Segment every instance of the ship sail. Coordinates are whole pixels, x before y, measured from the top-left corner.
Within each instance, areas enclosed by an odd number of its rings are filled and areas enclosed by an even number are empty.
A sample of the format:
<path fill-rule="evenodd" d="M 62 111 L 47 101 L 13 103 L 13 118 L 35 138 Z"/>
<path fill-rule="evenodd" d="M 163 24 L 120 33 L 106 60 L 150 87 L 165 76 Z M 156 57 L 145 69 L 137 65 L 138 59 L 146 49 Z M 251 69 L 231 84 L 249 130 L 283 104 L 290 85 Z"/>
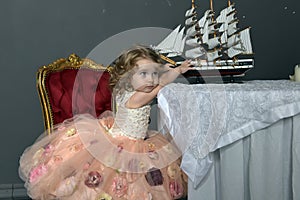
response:
<path fill-rule="evenodd" d="M 233 20 L 229 25 L 228 23 L 227 29 L 227 33 L 228 35 L 232 35 L 234 33 L 238 30 L 237 23 L 238 25 L 238 20 Z"/>
<path fill-rule="evenodd" d="M 234 36 L 239 38 L 238 42 L 232 41 L 232 44 L 230 48 L 228 48 L 227 53 L 229 57 L 233 57 L 240 54 L 253 54 L 251 41 L 250 34 L 250 28 L 247 28 L 236 34 L 239 36 L 234 35 Z"/>
<path fill-rule="evenodd" d="M 195 59 L 201 56 L 204 56 L 206 53 L 206 51 L 203 47 L 199 46 L 198 47 L 191 49 L 187 50 L 185 53 L 185 55 L 186 57 Z"/>
<path fill-rule="evenodd" d="M 157 50 L 161 53 L 169 53 L 173 52 L 173 48 L 178 34 L 179 34 L 179 32 L 181 25 L 178 25 L 163 41 L 158 44 L 155 48 Z"/>
<path fill-rule="evenodd" d="M 231 5 L 227 7 L 222 10 L 221 11 L 219 15 L 216 19 L 217 23 L 225 23 L 227 20 L 227 15 L 232 12 L 235 11 L 234 4 L 231 4 Z"/>
<path fill-rule="evenodd" d="M 168 53 L 167 57 L 173 57 L 181 55 L 184 49 L 184 44 L 186 40 L 186 36 L 184 34 L 185 28 L 183 27 L 177 35 L 175 40 L 174 45 L 172 49 L 172 52 Z"/>
<path fill-rule="evenodd" d="M 197 24 L 198 24 L 198 25 L 200 29 L 200 34 L 204 34 L 204 31 L 205 27 L 204 27 L 208 20 L 208 19 L 213 17 L 213 12 L 212 10 L 208 10 L 204 13 L 203 17 L 201 17 Z"/>
<path fill-rule="evenodd" d="M 207 10 L 204 14 L 202 18 L 198 21 L 198 24 L 200 28 L 204 28 L 204 25 L 208 18 L 211 18 L 213 14 L 213 11 L 211 10 Z"/>
<path fill-rule="evenodd" d="M 251 42 L 250 33 L 250 28 L 251 27 L 247 28 L 244 30 L 240 32 L 241 38 L 241 40 L 243 44 L 245 49 L 244 50 L 243 54 L 253 54 L 252 46 Z"/>
<path fill-rule="evenodd" d="M 199 38 L 188 38 L 190 39 L 186 40 L 185 44 L 192 47 L 196 47 L 199 46 Z"/>
<path fill-rule="evenodd" d="M 192 8 L 187 10 L 185 14 L 185 17 L 190 17 L 195 14 L 195 8 L 194 7 Z"/>
<path fill-rule="evenodd" d="M 191 18 L 187 18 L 185 21 L 185 25 L 187 26 L 190 26 L 194 24 L 195 21 L 193 17 L 189 17 Z"/>
<path fill-rule="evenodd" d="M 197 33 L 196 25 L 192 25 L 194 26 L 189 27 L 186 32 L 187 35 L 191 37 L 195 36 Z"/>

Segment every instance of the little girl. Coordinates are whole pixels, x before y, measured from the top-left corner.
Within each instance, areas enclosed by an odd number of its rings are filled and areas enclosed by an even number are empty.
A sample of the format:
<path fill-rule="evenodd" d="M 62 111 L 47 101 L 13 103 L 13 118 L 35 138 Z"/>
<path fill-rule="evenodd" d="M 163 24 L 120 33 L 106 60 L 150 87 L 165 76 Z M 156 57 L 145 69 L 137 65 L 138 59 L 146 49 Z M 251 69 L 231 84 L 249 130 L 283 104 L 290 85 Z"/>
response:
<path fill-rule="evenodd" d="M 97 119 L 89 115 L 78 115 L 56 126 L 51 135 L 47 136 L 42 136 L 30 147 L 26 149 L 20 160 L 19 174 L 24 181 L 30 197 L 34 199 L 106 200 L 158 200 L 179 199 L 185 196 L 187 191 L 186 183 L 187 179 L 185 175 L 180 169 L 180 152 L 173 143 L 157 132 L 148 130 L 148 125 L 150 113 L 150 104 L 162 87 L 176 79 L 178 75 L 190 69 L 190 64 L 188 60 L 175 68 L 165 65 L 158 54 L 150 48 L 138 46 L 123 53 L 116 61 L 110 72 L 111 76 L 110 85 L 113 90 L 116 104 L 116 110 L 113 123 L 109 123 L 110 117 Z"/>

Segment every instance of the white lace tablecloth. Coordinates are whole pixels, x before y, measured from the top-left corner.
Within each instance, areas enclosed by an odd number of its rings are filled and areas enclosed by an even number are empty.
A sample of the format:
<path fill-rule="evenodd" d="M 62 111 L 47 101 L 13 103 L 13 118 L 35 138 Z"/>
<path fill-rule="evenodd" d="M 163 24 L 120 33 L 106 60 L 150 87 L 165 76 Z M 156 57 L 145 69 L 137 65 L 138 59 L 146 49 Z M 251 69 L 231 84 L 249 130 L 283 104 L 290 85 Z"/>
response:
<path fill-rule="evenodd" d="M 158 95 L 158 103 L 160 116 L 160 122 L 159 126 L 167 129 L 173 137 L 176 143 L 183 152 L 182 168 L 193 182 L 195 187 L 200 183 L 207 173 L 212 163 L 211 154 L 214 150 L 232 143 L 258 130 L 269 126 L 282 118 L 293 116 L 300 113 L 300 83 L 294 82 L 287 80 L 267 80 L 262 81 L 251 81 L 240 84 L 235 83 L 229 84 L 199 84 L 191 85 L 176 83 L 170 84 L 163 88 Z"/>

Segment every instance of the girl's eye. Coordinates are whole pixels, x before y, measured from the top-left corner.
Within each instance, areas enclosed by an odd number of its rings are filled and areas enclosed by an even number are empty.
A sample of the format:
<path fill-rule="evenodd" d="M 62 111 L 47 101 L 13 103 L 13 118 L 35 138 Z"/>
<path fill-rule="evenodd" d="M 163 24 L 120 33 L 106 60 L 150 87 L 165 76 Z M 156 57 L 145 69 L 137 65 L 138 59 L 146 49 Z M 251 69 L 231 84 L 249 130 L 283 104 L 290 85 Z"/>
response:
<path fill-rule="evenodd" d="M 158 74 L 158 72 L 153 72 L 153 75 L 157 76 Z"/>
<path fill-rule="evenodd" d="M 146 76 L 147 73 L 145 72 L 140 72 L 140 75 L 145 76 Z"/>

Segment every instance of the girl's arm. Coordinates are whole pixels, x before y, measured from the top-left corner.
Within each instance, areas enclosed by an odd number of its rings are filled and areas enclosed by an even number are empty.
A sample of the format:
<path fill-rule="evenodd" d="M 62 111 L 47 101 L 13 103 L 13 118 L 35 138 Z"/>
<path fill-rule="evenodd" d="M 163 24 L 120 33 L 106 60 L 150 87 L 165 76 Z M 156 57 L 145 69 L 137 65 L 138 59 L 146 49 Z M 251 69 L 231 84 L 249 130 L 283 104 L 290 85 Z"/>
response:
<path fill-rule="evenodd" d="M 164 87 L 161 85 L 157 85 L 152 91 L 148 93 L 144 92 L 136 91 L 129 99 L 126 104 L 126 107 L 129 108 L 138 108 L 150 103 L 156 96 L 161 88 Z"/>
<path fill-rule="evenodd" d="M 160 77 L 160 85 L 164 86 L 174 81 L 179 75 L 184 73 L 193 68 L 191 68 L 190 60 L 186 60 L 179 66 L 175 68 L 172 68 L 169 66 L 168 65 L 166 66 L 167 68 Z"/>
<path fill-rule="evenodd" d="M 181 74 L 186 72 L 191 69 L 191 65 L 189 60 L 186 60 L 179 66 L 175 68 L 171 68 L 170 66 L 166 66 L 167 68 L 160 77 L 159 82 L 159 84 L 150 92 L 149 93 L 137 91 L 133 94 L 127 102 L 125 107 L 132 108 L 138 108 L 150 103 L 157 95 L 161 88 L 166 85 L 172 82 Z"/>

